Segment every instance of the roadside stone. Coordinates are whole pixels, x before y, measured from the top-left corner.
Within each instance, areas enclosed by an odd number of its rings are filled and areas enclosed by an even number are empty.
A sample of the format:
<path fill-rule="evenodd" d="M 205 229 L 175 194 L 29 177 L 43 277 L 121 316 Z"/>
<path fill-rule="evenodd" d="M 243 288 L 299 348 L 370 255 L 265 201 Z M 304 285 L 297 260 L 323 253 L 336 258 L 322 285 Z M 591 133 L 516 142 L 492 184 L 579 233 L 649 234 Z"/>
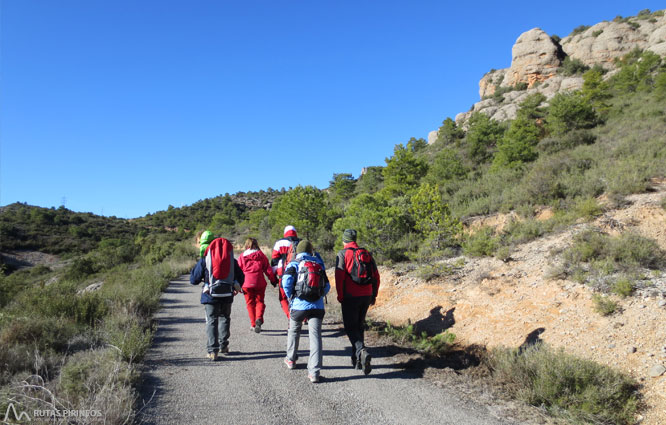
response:
<path fill-rule="evenodd" d="M 627 350 L 628 353 L 631 354 L 635 353 L 637 350 L 637 348 L 632 346 L 633 347 L 629 347 Z"/>
<path fill-rule="evenodd" d="M 100 289 L 104 283 L 103 281 L 99 281 L 101 282 L 96 282 L 91 284 L 85 288 L 76 292 L 79 294 L 87 293 L 90 292 L 94 292 Z"/>
<path fill-rule="evenodd" d="M 649 371 L 649 375 L 652 377 L 658 377 L 662 375 L 666 372 L 666 368 L 665 366 L 661 364 L 657 364 L 652 367 Z"/>
<path fill-rule="evenodd" d="M 666 307 L 666 299 L 661 299 L 658 304 L 660 308 L 661 307 Z"/>

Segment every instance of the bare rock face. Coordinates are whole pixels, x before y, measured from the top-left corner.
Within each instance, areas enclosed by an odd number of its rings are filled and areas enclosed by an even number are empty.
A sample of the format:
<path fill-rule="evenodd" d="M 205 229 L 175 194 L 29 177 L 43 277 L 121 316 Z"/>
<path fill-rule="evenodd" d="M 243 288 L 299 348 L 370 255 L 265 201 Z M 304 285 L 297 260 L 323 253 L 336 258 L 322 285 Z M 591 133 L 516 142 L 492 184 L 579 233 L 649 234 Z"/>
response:
<path fill-rule="evenodd" d="M 614 60 L 625 55 L 635 48 L 651 50 L 660 55 L 666 54 L 666 16 L 647 19 L 632 18 L 626 21 L 601 22 L 578 34 L 568 36 L 562 39 L 561 45 L 565 53 L 573 58 L 577 59 L 589 66 L 599 64 L 608 69 L 615 69 Z"/>
<path fill-rule="evenodd" d="M 554 77 L 564 57 L 561 47 L 547 34 L 539 28 L 535 28 L 520 35 L 512 49 L 512 63 L 510 69 L 494 70 L 486 74 L 479 83 L 479 93 L 482 98 L 493 95 L 499 87 L 513 87 L 520 83 L 527 84 L 528 88 Z"/>
<path fill-rule="evenodd" d="M 428 137 L 427 138 L 428 144 L 432 144 L 436 142 L 437 140 L 438 135 L 438 131 L 437 130 L 433 130 L 428 133 Z"/>
<path fill-rule="evenodd" d="M 520 35 L 512 49 L 512 63 L 505 79 L 504 84 L 508 86 L 514 86 L 519 83 L 525 83 L 531 88 L 537 81 L 542 82 L 554 76 L 563 59 L 563 56 L 559 45 L 553 41 L 549 35 L 539 28 L 535 28 Z"/>
<path fill-rule="evenodd" d="M 476 112 L 484 113 L 494 120 L 502 121 L 514 119 L 520 104 L 528 95 L 538 92 L 543 94 L 549 100 L 558 93 L 582 89 L 583 81 L 582 75 L 566 76 L 557 72 L 566 56 L 576 59 L 590 67 L 598 64 L 610 71 L 605 74 L 605 78 L 610 78 L 618 70 L 615 60 L 624 56 L 636 48 L 651 51 L 666 58 L 666 14 L 661 11 L 653 13 L 639 13 L 636 17 L 617 18 L 610 22 L 602 22 L 564 38 L 559 43 L 538 27 L 521 34 L 512 48 L 512 62 L 510 68 L 497 70 L 493 69 L 482 77 L 479 83 L 479 94 L 482 99 L 468 111 L 457 114 L 455 118 L 456 124 L 465 129 L 471 115 Z M 527 90 L 506 91 L 509 88 L 516 88 L 521 83 L 527 84 Z M 498 89 L 502 89 L 502 96 L 494 96 Z"/>

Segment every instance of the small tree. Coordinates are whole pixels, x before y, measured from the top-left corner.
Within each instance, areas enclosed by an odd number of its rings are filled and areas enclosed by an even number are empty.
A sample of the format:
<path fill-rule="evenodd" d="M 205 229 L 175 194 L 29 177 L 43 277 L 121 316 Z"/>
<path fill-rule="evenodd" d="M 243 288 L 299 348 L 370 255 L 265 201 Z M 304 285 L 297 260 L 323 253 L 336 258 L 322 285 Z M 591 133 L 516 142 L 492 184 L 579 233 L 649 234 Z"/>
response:
<path fill-rule="evenodd" d="M 599 122 L 599 118 L 591 103 L 585 99 L 583 95 L 579 92 L 573 92 L 569 93 L 559 93 L 552 98 L 550 102 L 549 113 L 547 121 L 547 128 L 552 135 L 559 136 L 564 134 L 571 130 L 594 128 Z"/>
<path fill-rule="evenodd" d="M 459 143 L 464 136 L 464 132 L 456 125 L 455 121 L 450 118 L 446 118 L 439 129 L 437 135 L 437 141 L 442 143 L 446 145 L 450 144 Z"/>
<path fill-rule="evenodd" d="M 432 183 L 445 182 L 456 179 L 463 179 L 467 173 L 467 170 L 463 164 L 462 160 L 458 154 L 454 149 L 446 147 L 436 154 L 433 163 L 429 168 L 425 180 Z"/>
<path fill-rule="evenodd" d="M 608 112 L 611 106 L 606 102 L 613 96 L 611 96 L 608 84 L 604 81 L 602 72 L 598 69 L 591 69 L 583 74 L 584 81 L 581 93 L 585 101 L 589 102 L 595 109 L 600 116 L 605 116 Z"/>
<path fill-rule="evenodd" d="M 354 195 L 356 187 L 356 181 L 351 174 L 345 173 L 337 174 L 337 173 L 333 175 L 333 179 L 329 183 L 329 187 L 331 194 L 335 201 L 339 202 L 343 202 L 351 199 Z"/>
<path fill-rule="evenodd" d="M 469 118 L 469 128 L 466 137 L 467 146 L 470 157 L 473 161 L 479 164 L 485 162 L 492 157 L 492 152 L 504 133 L 504 129 L 500 123 L 491 119 L 486 115 L 482 113 L 476 112 Z"/>
<path fill-rule="evenodd" d="M 426 183 L 421 186 L 411 199 L 411 206 L 410 210 L 415 222 L 415 228 L 421 232 L 427 244 L 436 250 L 440 250 L 445 247 L 454 245 L 462 229 L 460 222 L 452 216 L 448 206 L 442 197 L 440 189 L 438 185 L 431 185 Z"/>
<path fill-rule="evenodd" d="M 356 183 L 356 193 L 359 194 L 367 193 L 368 194 L 372 194 L 382 189 L 384 185 L 383 167 L 379 166 L 370 166 L 372 167 L 367 167 L 365 173 L 360 176 Z"/>
<path fill-rule="evenodd" d="M 282 236 L 282 231 L 285 225 L 290 224 L 295 226 L 298 230 L 299 236 L 310 239 L 314 238 L 326 223 L 328 207 L 325 195 L 322 191 L 312 186 L 299 186 L 287 192 L 275 201 L 270 212 L 270 220 L 273 230 L 273 237 L 278 238 Z"/>
<path fill-rule="evenodd" d="M 359 232 L 358 243 L 374 253 L 379 260 L 399 260 L 405 257 L 404 249 L 400 247 L 399 242 L 410 231 L 410 224 L 407 210 L 399 205 L 391 205 L 388 200 L 378 195 L 361 194 L 352 200 L 343 217 L 336 220 L 333 226 L 333 233 L 338 236 L 337 246 L 342 247 L 341 236 L 345 228 L 354 228 Z"/>
<path fill-rule="evenodd" d="M 397 196 L 405 194 L 416 187 L 421 179 L 427 172 L 427 164 L 422 160 L 416 157 L 414 149 L 417 145 L 409 145 L 406 147 L 401 144 L 397 144 L 394 149 L 394 155 L 390 158 L 386 158 L 386 166 L 383 170 L 384 184 L 384 190 L 389 197 Z"/>

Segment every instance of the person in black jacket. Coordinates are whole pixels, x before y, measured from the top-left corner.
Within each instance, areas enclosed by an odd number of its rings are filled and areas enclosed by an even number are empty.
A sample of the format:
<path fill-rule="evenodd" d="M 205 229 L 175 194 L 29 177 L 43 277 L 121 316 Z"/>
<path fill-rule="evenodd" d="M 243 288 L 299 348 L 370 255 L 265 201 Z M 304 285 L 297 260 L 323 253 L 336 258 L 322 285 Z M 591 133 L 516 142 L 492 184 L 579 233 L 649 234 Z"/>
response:
<path fill-rule="evenodd" d="M 207 352 L 207 358 L 214 361 L 218 359 L 219 353 L 229 353 L 230 322 L 231 308 L 234 296 L 242 291 L 241 287 L 244 282 L 244 274 L 238 263 L 233 257 L 233 252 L 231 254 L 234 267 L 233 276 L 234 282 L 229 287 L 228 293 L 221 296 L 211 296 L 210 285 L 210 273 L 206 265 L 206 258 L 202 257 L 195 266 L 190 275 L 190 284 L 197 285 L 203 281 L 204 283 L 201 295 L 201 304 L 204 305 L 206 316 Z"/>

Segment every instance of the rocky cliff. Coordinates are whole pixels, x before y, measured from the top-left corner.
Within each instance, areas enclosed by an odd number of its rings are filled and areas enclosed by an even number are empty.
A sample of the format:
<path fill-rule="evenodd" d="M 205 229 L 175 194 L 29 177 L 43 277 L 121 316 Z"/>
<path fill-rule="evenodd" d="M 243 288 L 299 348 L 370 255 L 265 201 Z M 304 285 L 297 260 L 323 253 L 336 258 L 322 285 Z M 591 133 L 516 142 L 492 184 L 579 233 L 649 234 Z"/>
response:
<path fill-rule="evenodd" d="M 666 15 L 663 10 L 655 12 L 644 10 L 634 17 L 624 18 L 618 17 L 612 21 L 605 21 L 589 27 L 582 26 L 577 28 L 568 36 L 562 39 L 549 35 L 539 28 L 535 28 L 521 34 L 512 48 L 512 62 L 509 68 L 489 71 L 479 82 L 479 92 L 481 100 L 473 106 L 471 110 L 457 115 L 455 121 L 460 125 L 464 125 L 473 112 L 482 112 L 499 121 L 514 119 L 520 103 L 529 95 L 536 92 L 542 93 L 549 99 L 559 92 L 580 89 L 583 83 L 582 75 L 565 76 L 560 70 L 566 59 L 577 60 L 590 67 L 598 64 L 609 71 L 606 75 L 610 76 L 616 67 L 615 60 L 635 49 L 649 50 L 666 57 Z M 437 130 L 428 134 L 429 144 L 437 139 Z M 503 96 L 493 96 L 499 92 Z"/>

